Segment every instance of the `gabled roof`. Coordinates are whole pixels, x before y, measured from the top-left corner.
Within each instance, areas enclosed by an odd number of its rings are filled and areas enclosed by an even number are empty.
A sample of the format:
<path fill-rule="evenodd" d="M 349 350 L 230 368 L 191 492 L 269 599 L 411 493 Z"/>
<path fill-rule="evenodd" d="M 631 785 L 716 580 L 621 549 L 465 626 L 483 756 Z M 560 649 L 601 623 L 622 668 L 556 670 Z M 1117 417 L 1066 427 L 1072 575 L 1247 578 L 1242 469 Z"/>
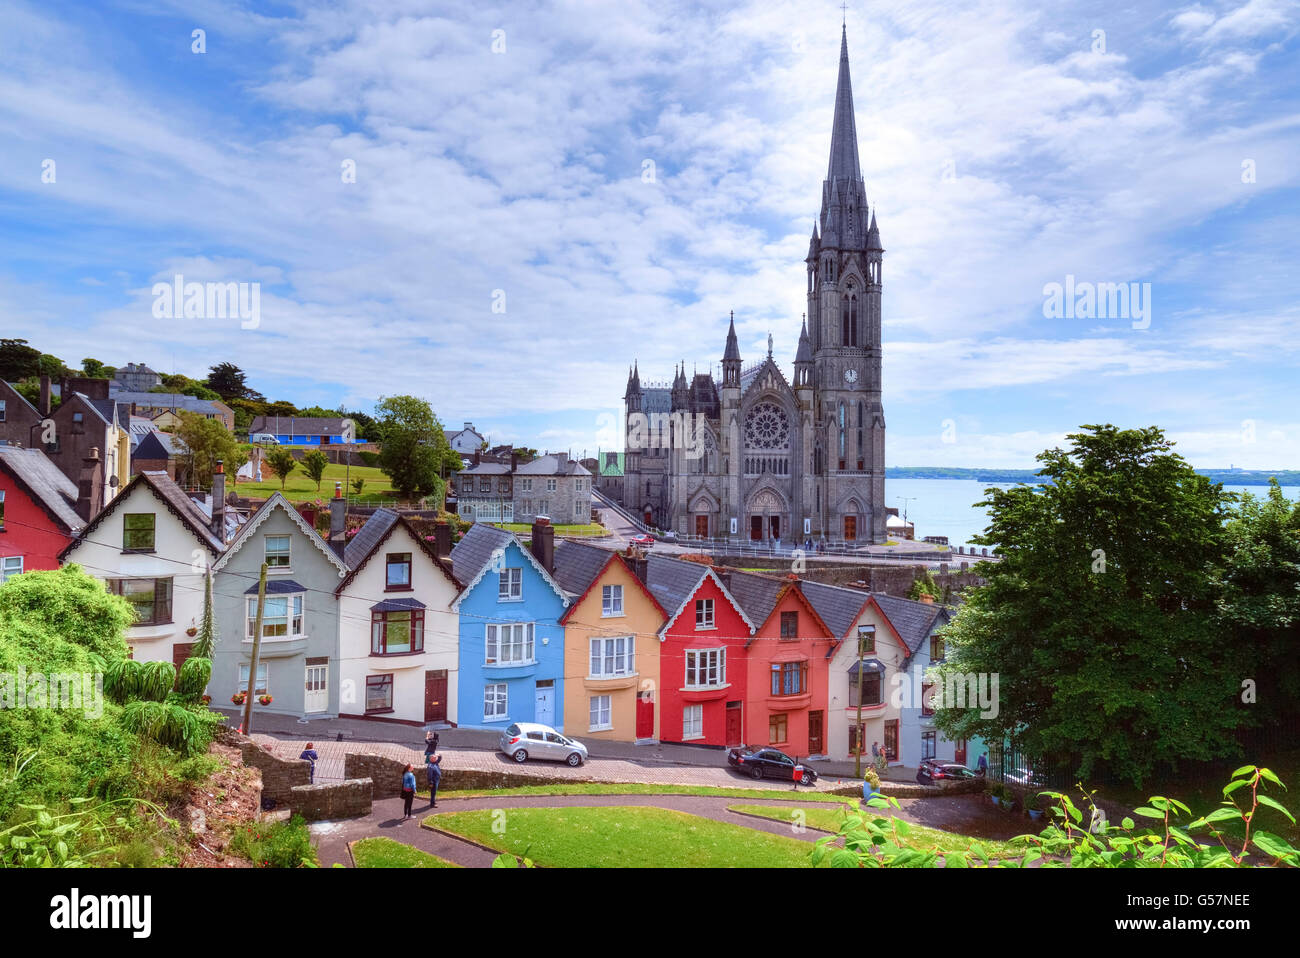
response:
<path fill-rule="evenodd" d="M 39 419 L 40 415 L 39 411 L 13 384 L 0 380 L 8 392 L 20 402 L 25 405 L 30 412 Z"/>
<path fill-rule="evenodd" d="M 228 561 L 251 537 L 254 532 L 270 515 L 277 508 L 283 509 L 291 519 L 314 546 L 337 568 L 340 579 L 344 577 L 348 570 L 343 561 L 328 544 L 288 501 L 280 492 L 275 491 L 249 519 L 242 527 L 212 568 L 218 572 Z"/>
<path fill-rule="evenodd" d="M 140 437 L 135 449 L 131 452 L 133 456 L 145 460 L 168 459 L 181 454 L 184 448 L 180 440 L 171 435 L 156 430 L 152 430 Z"/>
<path fill-rule="evenodd" d="M 910 656 L 917 653 L 936 626 L 948 620 L 950 614 L 945 607 L 937 603 L 932 604 L 873 592 L 872 597 L 891 622 L 909 649 Z"/>
<path fill-rule="evenodd" d="M 793 392 L 779 366 L 774 359 L 769 356 L 751 368 L 742 371 L 740 378 L 740 384 L 742 395 L 746 394 L 764 371 L 769 367 L 773 370 L 780 385 L 787 392 Z"/>
<path fill-rule="evenodd" d="M 568 475 L 579 476 L 590 475 L 590 471 L 579 463 L 569 459 L 563 452 L 541 456 L 528 463 L 520 464 L 515 470 L 516 475 Z"/>
<path fill-rule="evenodd" d="M 144 471 L 137 474 L 118 495 L 113 498 L 60 554 L 61 559 L 65 558 L 82 542 L 90 538 L 103 520 L 125 504 L 131 492 L 140 487 L 146 487 L 214 555 L 221 555 L 225 543 L 209 529 L 210 517 L 163 471 Z"/>
<path fill-rule="evenodd" d="M 132 402 L 138 406 L 153 408 L 164 408 L 216 414 L 223 414 L 218 405 L 225 405 L 219 400 L 209 400 L 178 393 L 157 393 L 149 391 L 133 391 L 124 390 L 112 392 L 112 401 L 129 406 Z"/>
<path fill-rule="evenodd" d="M 59 528 L 70 535 L 86 525 L 76 510 L 78 487 L 45 454 L 43 450 L 4 445 L 0 445 L 0 467 L 5 469 L 33 502 L 41 508 Z"/>
<path fill-rule="evenodd" d="M 390 509 L 378 509 L 366 522 L 345 547 L 344 561 L 349 571 L 335 591 L 341 593 L 398 527 L 405 528 L 421 549 L 459 592 L 464 588 L 453 572 L 449 560 L 440 559 L 431 545 L 404 516 Z"/>
<path fill-rule="evenodd" d="M 655 596 L 640 579 L 621 553 L 610 551 L 590 544 L 565 540 L 557 545 L 555 562 L 557 579 L 566 590 L 575 595 L 575 599 L 560 620 L 565 623 L 609 568 L 616 563 L 622 564 L 638 587 L 666 620 L 669 615 Z"/>
<path fill-rule="evenodd" d="M 863 609 L 871 599 L 871 595 L 860 590 L 845 588 L 808 580 L 803 583 L 803 592 L 826 624 L 837 637 L 844 637 L 861 614 Z"/>
<path fill-rule="evenodd" d="M 711 567 L 700 564 L 671 558 L 661 555 L 651 555 L 648 559 L 647 581 L 651 592 L 665 610 L 672 610 L 667 620 L 660 630 L 661 636 L 673 625 L 706 578 L 712 580 L 737 613 L 749 628 L 751 636 L 756 628 L 753 621 Z"/>
<path fill-rule="evenodd" d="M 729 577 L 729 587 L 731 592 L 750 615 L 760 629 L 769 619 L 786 594 L 792 591 L 797 595 L 798 600 L 812 616 L 819 627 L 831 637 L 838 640 L 840 636 L 824 621 L 816 608 L 802 592 L 803 580 L 732 571 Z"/>
<path fill-rule="evenodd" d="M 461 470 L 458 475 L 463 476 L 492 475 L 511 474 L 511 469 L 509 464 L 505 463 L 486 461 L 482 461 L 478 464 Z"/>
<path fill-rule="evenodd" d="M 492 567 L 494 558 L 513 543 L 532 566 L 555 592 L 567 608 L 571 598 L 553 577 L 536 559 L 530 549 L 526 548 L 514 535 L 504 530 L 482 523 L 474 523 L 453 549 L 451 555 L 455 577 L 464 584 L 463 590 L 452 605 L 455 610 L 464 597 L 469 594 Z"/>

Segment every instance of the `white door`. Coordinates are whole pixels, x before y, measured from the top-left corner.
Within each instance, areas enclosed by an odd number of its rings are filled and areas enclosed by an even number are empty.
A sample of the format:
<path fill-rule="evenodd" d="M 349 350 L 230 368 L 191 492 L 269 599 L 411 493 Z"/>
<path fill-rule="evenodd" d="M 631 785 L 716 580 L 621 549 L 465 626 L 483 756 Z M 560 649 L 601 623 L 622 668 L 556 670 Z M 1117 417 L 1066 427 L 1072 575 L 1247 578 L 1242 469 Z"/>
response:
<path fill-rule="evenodd" d="M 539 724 L 554 727 L 554 690 L 553 685 L 544 686 L 538 683 L 535 693 L 535 716 L 534 721 Z"/>
<path fill-rule="evenodd" d="M 306 667 L 305 695 L 304 700 L 304 712 L 320 712 L 328 709 L 328 665 L 312 665 Z"/>

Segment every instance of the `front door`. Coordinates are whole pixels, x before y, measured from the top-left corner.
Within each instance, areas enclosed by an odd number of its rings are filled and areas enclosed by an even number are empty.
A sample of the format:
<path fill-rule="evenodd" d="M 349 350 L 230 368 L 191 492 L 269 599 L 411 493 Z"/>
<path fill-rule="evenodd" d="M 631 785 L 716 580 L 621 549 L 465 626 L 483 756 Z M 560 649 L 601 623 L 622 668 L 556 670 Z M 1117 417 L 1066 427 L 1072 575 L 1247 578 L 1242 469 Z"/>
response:
<path fill-rule="evenodd" d="M 306 666 L 304 707 L 304 712 L 315 712 L 326 711 L 328 707 L 328 663 L 316 664 Z"/>
<path fill-rule="evenodd" d="M 780 539 L 780 517 L 774 515 L 769 517 L 769 523 L 770 537 L 773 539 Z"/>
<path fill-rule="evenodd" d="M 965 765 L 967 760 L 967 743 L 966 739 L 958 739 L 955 743 L 954 761 L 958 764 Z"/>
<path fill-rule="evenodd" d="M 844 517 L 844 539 L 847 541 L 856 541 L 856 516 L 849 515 Z"/>
<path fill-rule="evenodd" d="M 808 751 L 810 755 L 817 755 L 823 753 L 823 711 L 811 711 L 808 717 Z"/>
<path fill-rule="evenodd" d="M 695 536 L 702 538 L 707 538 L 709 534 L 709 519 L 707 515 L 697 515 L 695 518 Z"/>
<path fill-rule="evenodd" d="M 763 521 L 762 516 L 751 516 L 751 527 L 750 532 L 751 540 L 757 541 L 763 539 Z"/>
<path fill-rule="evenodd" d="M 445 722 L 447 717 L 447 688 L 448 682 L 446 670 L 427 670 L 426 674 L 424 719 L 426 723 L 437 722 Z"/>
<path fill-rule="evenodd" d="M 743 744 L 741 703 L 736 702 L 728 704 L 726 710 L 726 746 L 738 746 Z"/>
<path fill-rule="evenodd" d="M 885 738 L 884 745 L 887 757 L 889 761 L 899 761 L 899 724 L 898 720 L 887 720 L 884 724 L 884 734 Z"/>
<path fill-rule="evenodd" d="M 193 648 L 193 643 L 179 643 L 173 646 L 173 664 L 176 670 L 176 682 L 175 687 L 179 687 L 180 675 L 180 671 L 184 662 L 189 656 Z"/>
<path fill-rule="evenodd" d="M 555 702 L 554 695 L 554 680 L 540 680 L 536 683 L 535 696 L 535 706 L 534 721 L 539 724 L 554 727 Z"/>
<path fill-rule="evenodd" d="M 647 690 L 638 693 L 636 707 L 636 738 L 641 739 L 650 739 L 654 737 L 654 708 L 653 691 Z"/>

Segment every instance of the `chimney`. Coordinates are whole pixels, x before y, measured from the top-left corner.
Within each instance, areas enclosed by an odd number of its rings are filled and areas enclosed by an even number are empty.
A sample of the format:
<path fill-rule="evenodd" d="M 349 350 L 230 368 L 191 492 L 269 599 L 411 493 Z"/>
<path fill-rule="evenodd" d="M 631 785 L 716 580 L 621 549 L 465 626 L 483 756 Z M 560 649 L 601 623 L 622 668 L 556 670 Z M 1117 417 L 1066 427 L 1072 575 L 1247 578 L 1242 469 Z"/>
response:
<path fill-rule="evenodd" d="M 714 567 L 713 570 L 725 588 L 729 591 L 731 587 L 732 573 L 730 569 L 720 568 Z"/>
<path fill-rule="evenodd" d="M 936 602 L 933 595 L 927 592 L 921 592 L 918 597 L 919 601 L 925 604 L 932 605 Z"/>
<path fill-rule="evenodd" d="M 224 542 L 225 538 L 225 480 L 224 465 L 222 460 L 217 460 L 212 478 L 211 497 L 211 530 L 216 537 Z"/>
<path fill-rule="evenodd" d="M 48 418 L 50 414 L 51 402 L 51 379 L 49 375 L 40 375 L 39 411 L 42 418 Z"/>
<path fill-rule="evenodd" d="M 345 521 L 346 513 L 346 501 L 343 496 L 341 481 L 335 481 L 335 493 L 330 505 L 330 521 L 329 544 L 338 556 L 342 558 L 346 542 L 346 525 Z"/>
<path fill-rule="evenodd" d="M 434 532 L 434 542 L 435 554 L 440 558 L 446 558 L 450 556 L 452 535 L 450 523 L 444 520 L 440 520 L 435 523 Z"/>
<path fill-rule="evenodd" d="M 94 447 L 84 460 L 78 483 L 78 496 L 76 510 L 79 516 L 87 522 L 102 509 L 103 481 L 102 477 L 100 456 L 98 447 Z"/>
<path fill-rule="evenodd" d="M 531 548 L 535 557 L 548 574 L 554 572 L 554 557 L 555 551 L 554 528 L 546 517 L 538 517 L 532 524 Z"/>
<path fill-rule="evenodd" d="M 648 558 L 643 552 L 631 557 L 628 557 L 626 561 L 637 578 L 643 585 L 648 585 Z"/>
<path fill-rule="evenodd" d="M 481 449 L 475 449 L 473 453 L 472 463 L 475 467 L 481 463 Z"/>
<path fill-rule="evenodd" d="M 511 469 L 512 473 L 517 470 L 519 462 L 519 456 L 516 450 L 512 449 L 510 459 Z"/>

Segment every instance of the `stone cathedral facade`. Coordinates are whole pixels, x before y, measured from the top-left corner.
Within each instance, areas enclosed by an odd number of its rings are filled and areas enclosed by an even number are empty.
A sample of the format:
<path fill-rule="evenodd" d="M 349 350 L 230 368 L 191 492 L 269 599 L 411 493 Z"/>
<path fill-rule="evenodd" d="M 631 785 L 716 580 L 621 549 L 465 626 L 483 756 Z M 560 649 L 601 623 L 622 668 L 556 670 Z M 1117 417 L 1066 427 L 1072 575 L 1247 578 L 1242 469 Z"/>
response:
<path fill-rule="evenodd" d="M 688 380 L 684 363 L 671 382 L 642 385 L 635 363 L 627 382 L 623 504 L 651 524 L 684 535 L 793 543 L 809 539 L 850 544 L 885 542 L 884 469 L 885 426 L 881 398 L 881 300 L 883 251 L 874 213 L 869 209 L 859 160 L 846 37 L 842 36 L 828 172 L 824 182 L 820 215 L 813 228 L 807 259 L 807 310 L 790 379 L 774 359 L 770 335 L 766 357 L 746 366 L 740 354 L 732 316 L 722 357 L 721 381 L 698 371 Z"/>

